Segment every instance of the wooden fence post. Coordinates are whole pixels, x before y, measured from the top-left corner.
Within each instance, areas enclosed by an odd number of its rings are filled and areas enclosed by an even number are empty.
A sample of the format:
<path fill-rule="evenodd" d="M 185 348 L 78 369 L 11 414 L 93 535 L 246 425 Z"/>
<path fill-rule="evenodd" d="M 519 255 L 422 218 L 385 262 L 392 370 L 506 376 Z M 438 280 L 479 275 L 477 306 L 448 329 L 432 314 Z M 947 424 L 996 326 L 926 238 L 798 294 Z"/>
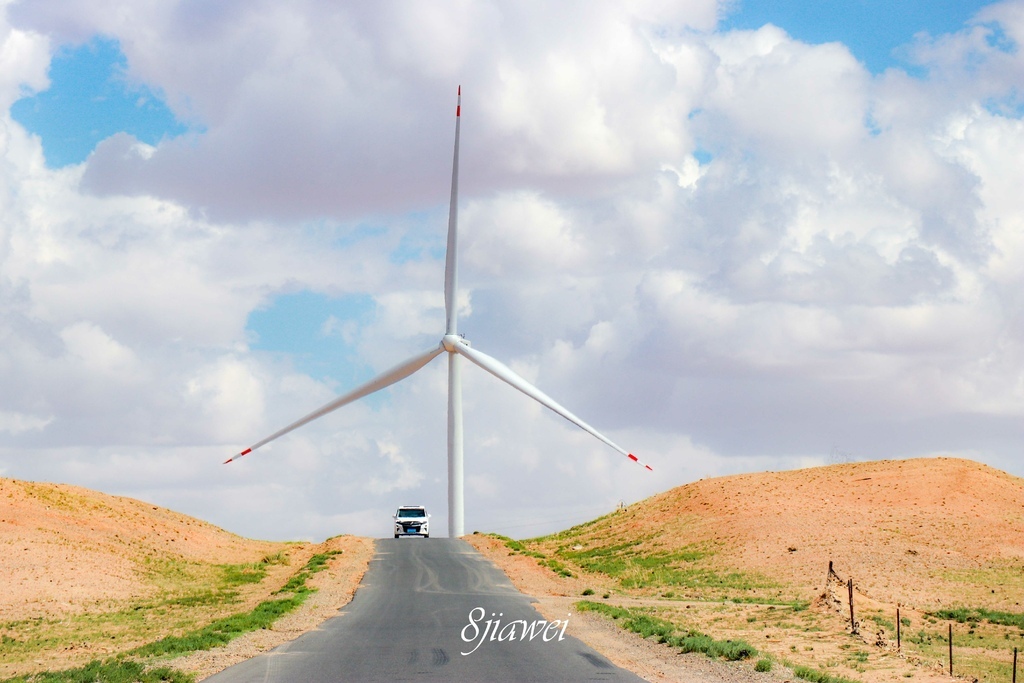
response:
<path fill-rule="evenodd" d="M 949 649 L 949 672 L 950 676 L 953 676 L 953 638 L 952 625 L 950 622 L 949 627 L 948 643 Z"/>
<path fill-rule="evenodd" d="M 897 646 L 898 653 L 901 649 L 901 633 L 900 610 L 897 606 L 896 615 L 896 624 Z"/>
<path fill-rule="evenodd" d="M 857 628 L 854 616 L 854 603 L 853 582 L 851 577 L 848 581 L 849 605 L 850 609 L 851 633 L 857 633 Z"/>
<path fill-rule="evenodd" d="M 1016 673 L 1017 675 L 1017 661 L 1018 649 L 1016 646 L 1014 649 L 1013 662 L 1013 666 L 1012 683 L 1016 683 L 1017 678 Z"/>

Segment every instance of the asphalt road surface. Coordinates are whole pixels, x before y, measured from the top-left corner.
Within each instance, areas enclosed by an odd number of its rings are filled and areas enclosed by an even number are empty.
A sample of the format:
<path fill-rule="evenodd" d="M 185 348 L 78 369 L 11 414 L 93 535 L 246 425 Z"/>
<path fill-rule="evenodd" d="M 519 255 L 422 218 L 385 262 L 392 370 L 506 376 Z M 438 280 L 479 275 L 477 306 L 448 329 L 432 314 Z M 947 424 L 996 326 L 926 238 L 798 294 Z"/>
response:
<path fill-rule="evenodd" d="M 212 683 L 305 683 L 431 681 L 511 682 L 544 681 L 574 682 L 591 681 L 642 682 L 635 674 L 616 667 L 595 651 L 564 632 L 564 620 L 574 618 L 569 614 L 550 624 L 532 607 L 530 599 L 517 591 L 503 573 L 468 544 L 461 540 L 408 538 L 377 540 L 376 553 L 353 600 L 335 617 L 293 641 L 206 679 Z"/>

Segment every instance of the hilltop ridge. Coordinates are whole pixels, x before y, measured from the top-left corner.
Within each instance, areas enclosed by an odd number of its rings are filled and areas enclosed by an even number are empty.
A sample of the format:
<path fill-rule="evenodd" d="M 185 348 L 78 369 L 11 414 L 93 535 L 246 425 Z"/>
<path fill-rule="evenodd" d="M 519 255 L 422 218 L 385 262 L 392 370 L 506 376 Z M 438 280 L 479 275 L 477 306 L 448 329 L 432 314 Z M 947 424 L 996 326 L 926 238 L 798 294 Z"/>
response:
<path fill-rule="evenodd" d="M 0 593 L 0 622 L 12 615 L 21 618 L 74 613 L 101 603 L 141 598 L 160 590 L 146 566 L 169 561 L 218 565 L 258 562 L 265 554 L 281 551 L 281 544 L 242 538 L 201 520 L 131 498 L 114 496 L 71 485 L 39 483 L 0 478 L 0 575 L 5 577 L 5 590 Z"/>
<path fill-rule="evenodd" d="M 605 544 L 619 538 L 645 538 L 662 549 L 713 545 L 715 565 L 764 573 L 810 592 L 823 587 L 829 561 L 845 576 L 852 575 L 859 590 L 887 603 L 922 606 L 954 599 L 998 609 L 1017 609 L 1024 598 L 1024 480 L 974 461 L 954 458 L 923 458 L 852 463 L 789 471 L 743 474 L 700 480 L 651 497 L 581 529 L 574 537 L 586 546 L 586 538 Z"/>

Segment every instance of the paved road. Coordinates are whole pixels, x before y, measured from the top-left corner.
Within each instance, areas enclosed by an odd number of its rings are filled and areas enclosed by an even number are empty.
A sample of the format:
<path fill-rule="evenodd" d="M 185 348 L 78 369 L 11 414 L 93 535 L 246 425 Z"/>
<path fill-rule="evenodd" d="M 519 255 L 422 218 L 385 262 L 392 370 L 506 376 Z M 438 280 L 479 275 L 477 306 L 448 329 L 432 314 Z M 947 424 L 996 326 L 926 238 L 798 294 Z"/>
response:
<path fill-rule="evenodd" d="M 268 653 L 239 664 L 205 680 L 214 683 L 305 683 L 431 681 L 513 682 L 540 681 L 580 682 L 589 681 L 642 682 L 635 674 L 617 668 L 592 649 L 553 626 L 534 625 L 533 640 L 519 636 L 523 625 L 509 625 L 519 619 L 531 624 L 544 619 L 512 585 L 504 574 L 466 543 L 460 540 L 411 538 L 377 540 L 376 553 L 352 602 L 319 628 Z M 487 620 L 500 620 L 499 639 L 490 640 Z"/>

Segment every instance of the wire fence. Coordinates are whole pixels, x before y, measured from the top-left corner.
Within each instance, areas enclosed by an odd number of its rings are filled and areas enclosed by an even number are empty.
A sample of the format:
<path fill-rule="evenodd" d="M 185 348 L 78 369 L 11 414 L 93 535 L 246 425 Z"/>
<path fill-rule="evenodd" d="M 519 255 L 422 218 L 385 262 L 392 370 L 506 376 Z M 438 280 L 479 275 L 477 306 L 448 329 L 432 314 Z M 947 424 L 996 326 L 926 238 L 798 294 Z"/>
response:
<path fill-rule="evenodd" d="M 830 560 L 823 594 L 819 597 L 825 606 L 835 612 L 842 614 L 848 610 L 848 621 L 847 628 L 852 635 L 860 635 L 860 622 L 855 619 L 854 595 L 855 596 L 853 577 L 849 577 L 845 580 L 836 572 L 833 561 Z M 954 633 L 953 626 L 951 622 L 948 626 L 947 643 L 947 662 L 949 675 L 954 677 Z M 895 611 L 895 623 L 896 639 L 895 648 L 898 654 L 902 652 L 902 639 L 901 626 L 903 622 L 900 605 L 897 605 Z M 1014 647 L 1012 656 L 1011 679 L 1012 683 L 1017 683 L 1018 657 L 1018 647 Z M 877 647 L 892 647 L 882 628 L 878 633 L 874 643 Z"/>

